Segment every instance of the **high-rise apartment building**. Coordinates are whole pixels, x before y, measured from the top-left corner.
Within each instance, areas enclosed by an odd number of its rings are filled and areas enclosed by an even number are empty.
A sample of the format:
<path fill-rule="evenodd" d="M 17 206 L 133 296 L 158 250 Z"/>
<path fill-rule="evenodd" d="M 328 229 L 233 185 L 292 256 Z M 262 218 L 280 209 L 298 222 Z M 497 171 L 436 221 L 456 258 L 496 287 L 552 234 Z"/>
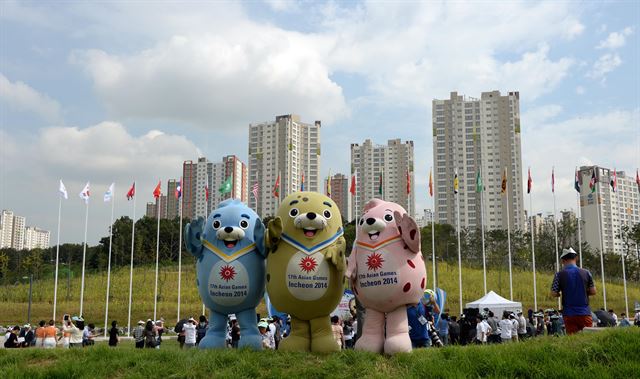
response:
<path fill-rule="evenodd" d="M 399 139 L 388 140 L 387 145 L 375 145 L 368 139 L 361 144 L 351 144 L 351 171 L 356 175 L 356 192 L 352 204 L 352 217 L 358 218 L 361 214 L 365 204 L 374 197 L 397 203 L 406 209 L 410 215 L 415 216 L 414 171 L 414 148 L 413 141 L 407 141 L 403 142 Z"/>
<path fill-rule="evenodd" d="M 183 181 L 182 185 L 183 197 L 183 218 L 189 218 L 206 217 L 221 201 L 232 198 L 247 202 L 247 166 L 236 155 L 230 155 L 222 158 L 221 162 L 212 163 L 203 157 L 199 158 L 197 162 L 185 161 L 183 165 Z M 219 189 L 228 178 L 231 184 L 229 192 L 222 194 Z M 204 188 L 208 187 L 208 199 Z"/>
<path fill-rule="evenodd" d="M 40 229 L 36 227 L 25 227 L 24 249 L 30 250 L 36 248 L 45 249 L 49 247 L 50 239 L 50 232 L 45 230 Z"/>
<path fill-rule="evenodd" d="M 623 226 L 631 227 L 640 222 L 640 196 L 633 176 L 627 176 L 624 171 L 616 171 L 617 181 L 617 188 L 615 193 L 610 184 L 613 178 L 613 170 L 597 166 L 581 166 L 579 172 L 579 178 L 582 182 L 580 197 L 581 216 L 584 224 L 582 231 L 583 239 L 594 249 L 601 250 L 601 243 L 605 252 L 614 252 L 618 254 L 625 252 L 624 240 L 620 236 Z M 594 173 L 597 180 L 596 191 L 592 191 L 589 184 Z"/>
<path fill-rule="evenodd" d="M 509 203 L 509 221 L 512 229 L 522 229 L 525 220 L 523 202 L 519 92 L 510 92 L 503 97 L 499 91 L 482 92 L 480 99 L 462 96 L 456 92 L 452 92 L 449 99 L 432 101 L 434 179 L 434 187 L 436 206 L 435 216 L 436 222 L 456 225 L 456 201 L 453 189 L 454 172 L 458 172 L 459 188 L 460 226 L 472 230 L 481 227 L 481 199 L 476 190 L 476 172 L 481 171 L 485 189 L 484 196 L 484 223 L 486 229 L 507 229 L 507 196 Z M 502 174 L 506 168 L 507 174 L 508 191 L 506 195 L 501 193 Z"/>
<path fill-rule="evenodd" d="M 262 217 L 272 216 L 276 213 L 279 201 L 291 193 L 299 191 L 303 174 L 305 190 L 312 191 L 319 191 L 321 181 L 319 176 L 321 147 L 320 142 L 320 134 L 321 122 L 316 120 L 313 124 L 301 123 L 299 115 L 279 115 L 272 121 L 249 125 L 249 164 L 248 187 L 253 189 L 257 182 L 257 198 L 252 194 L 249 198 L 249 206 L 255 210 Z M 274 186 L 278 177 L 280 177 L 278 199 L 273 194 Z"/>
<path fill-rule="evenodd" d="M 352 219 L 351 214 L 350 200 L 349 185 L 349 178 L 343 174 L 337 173 L 330 178 L 331 182 L 331 191 L 330 198 L 335 202 L 338 207 L 342 216 L 343 222 L 347 222 Z"/>
<path fill-rule="evenodd" d="M 146 206 L 145 216 L 151 218 L 156 218 L 157 216 L 157 207 L 156 203 L 152 202 L 148 202 L 147 201 Z"/>
<path fill-rule="evenodd" d="M 177 186 L 178 180 L 174 179 L 170 179 L 167 183 L 166 202 L 166 218 L 172 220 L 179 216 L 179 200 L 176 198 L 175 193 Z"/>
<path fill-rule="evenodd" d="M 8 210 L 3 210 L 0 216 L 0 248 L 12 248 L 13 232 L 13 223 L 14 215 L 12 211 Z"/>

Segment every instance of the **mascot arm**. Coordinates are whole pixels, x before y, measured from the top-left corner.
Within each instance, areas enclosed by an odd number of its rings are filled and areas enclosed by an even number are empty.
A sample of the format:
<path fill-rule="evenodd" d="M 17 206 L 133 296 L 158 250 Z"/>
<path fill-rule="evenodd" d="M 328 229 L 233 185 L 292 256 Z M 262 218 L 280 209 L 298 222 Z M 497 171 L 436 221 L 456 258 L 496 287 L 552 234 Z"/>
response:
<path fill-rule="evenodd" d="M 202 257 L 203 249 L 203 245 L 201 241 L 202 234 L 204 225 L 204 218 L 200 217 L 185 226 L 184 234 L 185 244 L 188 251 L 197 258 Z"/>
<path fill-rule="evenodd" d="M 345 259 L 344 257 L 346 249 L 346 241 L 343 237 L 339 237 L 335 243 L 325 249 L 324 253 L 326 261 L 327 260 L 334 265 L 339 272 L 345 272 Z"/>
<path fill-rule="evenodd" d="M 357 274 L 357 264 L 356 253 L 357 255 L 356 248 L 356 244 L 354 240 L 354 244 L 351 253 L 347 259 L 347 269 L 345 273 L 345 276 L 349 279 L 355 279 Z"/>
<path fill-rule="evenodd" d="M 270 251 L 275 250 L 280 240 L 282 232 L 282 220 L 278 217 L 269 221 L 265 235 L 264 239 L 265 241 L 265 247 Z"/>
<path fill-rule="evenodd" d="M 400 214 L 397 210 L 394 214 L 394 218 L 403 240 L 408 247 L 412 252 L 416 253 L 420 252 L 421 246 L 421 239 L 420 230 L 417 225 L 414 219 L 407 214 Z"/>
<path fill-rule="evenodd" d="M 255 224 L 253 236 L 254 236 L 254 240 L 256 244 L 256 248 L 261 256 L 266 257 L 267 253 L 265 242 L 265 227 L 261 220 L 257 219 Z"/>

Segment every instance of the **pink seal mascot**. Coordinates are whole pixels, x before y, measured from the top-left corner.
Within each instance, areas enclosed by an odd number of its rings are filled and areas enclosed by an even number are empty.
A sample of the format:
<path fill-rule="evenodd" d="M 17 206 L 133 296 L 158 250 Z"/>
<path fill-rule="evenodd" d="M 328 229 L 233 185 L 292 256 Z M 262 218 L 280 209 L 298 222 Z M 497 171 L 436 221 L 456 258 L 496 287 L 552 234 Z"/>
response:
<path fill-rule="evenodd" d="M 348 265 L 346 275 L 351 281 L 353 291 L 366 310 L 366 315 L 361 335 L 356 344 L 356 349 L 388 354 L 411 351 L 412 347 L 408 332 L 407 305 L 418 304 L 426 286 L 426 269 L 420 249 L 420 230 L 415 222 L 400 205 L 374 198 L 365 205 L 364 212 L 357 225 L 357 237 L 351 254 L 348 259 Z"/>

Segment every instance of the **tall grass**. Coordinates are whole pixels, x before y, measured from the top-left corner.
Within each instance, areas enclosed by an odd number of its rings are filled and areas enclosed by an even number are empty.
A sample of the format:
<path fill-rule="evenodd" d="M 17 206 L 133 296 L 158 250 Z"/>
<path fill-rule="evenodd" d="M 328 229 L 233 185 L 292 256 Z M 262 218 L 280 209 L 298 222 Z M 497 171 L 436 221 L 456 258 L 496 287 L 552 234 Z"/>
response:
<path fill-rule="evenodd" d="M 132 323 L 140 319 L 145 320 L 153 316 L 154 266 L 142 266 L 134 269 Z M 22 323 L 26 322 L 28 303 L 28 284 L 0 286 L 0 296 L 2 303 L 0 313 L 0 325 L 12 323 Z M 106 289 L 106 272 L 90 273 L 85 280 L 84 318 L 101 326 L 104 321 L 104 316 Z M 175 322 L 177 317 L 177 266 L 165 266 L 160 268 L 159 287 L 158 317 L 163 317 L 170 323 Z M 128 308 L 129 268 L 123 268 L 112 271 L 109 311 L 109 319 L 118 321 L 121 326 L 126 326 Z M 182 266 L 181 316 L 196 316 L 202 313 L 202 306 L 195 283 L 195 266 L 191 263 Z M 41 319 L 50 319 L 52 314 L 53 280 L 34 281 L 31 323 L 34 323 Z M 458 275 L 457 264 L 438 263 L 438 286 L 448 292 L 447 308 L 453 313 L 458 313 Z M 67 300 L 67 276 L 60 276 L 58 287 L 58 319 L 65 313 L 77 314 L 79 310 L 80 277 L 72 277 L 70 283 L 70 296 Z M 463 304 L 483 297 L 482 270 L 463 266 Z M 523 309 L 533 308 L 532 272 L 515 270 L 513 279 L 514 289 L 514 300 L 523 302 Z M 552 273 L 537 273 L 538 308 L 557 307 L 557 299 L 549 297 L 549 291 L 552 279 Z M 492 269 L 487 274 L 488 289 L 495 291 L 505 298 L 509 298 L 509 278 L 507 269 L 498 270 Z M 614 309 L 618 314 L 624 311 L 623 286 L 618 282 L 607 282 L 607 306 Z M 637 283 L 631 281 L 628 285 L 629 307 L 633 308 L 633 301 L 640 301 L 640 288 Z M 599 308 L 603 306 L 601 284 L 598 278 L 594 278 L 597 288 L 597 295 L 591 299 L 592 308 Z M 427 262 L 428 284 L 432 283 L 430 262 Z M 267 313 L 262 303 L 258 308 L 258 312 L 262 314 Z"/>
<path fill-rule="evenodd" d="M 147 378 L 175 377 L 186 378 L 213 377 L 246 378 L 338 378 L 373 377 L 426 378 L 430 377 L 449 378 L 493 377 L 508 378 L 636 378 L 640 369 L 640 328 L 635 327 L 559 338 L 543 337 L 528 342 L 499 345 L 433 348 L 387 357 L 381 355 L 350 350 L 326 355 L 272 351 L 254 352 L 246 350 L 179 350 L 164 344 L 161 349 L 133 350 L 130 343 L 113 349 L 103 345 L 81 349 L 61 349 L 51 350 L 31 349 L 0 350 L 0 366 L 5 377 L 14 378 L 112 378 L 116 377 Z"/>

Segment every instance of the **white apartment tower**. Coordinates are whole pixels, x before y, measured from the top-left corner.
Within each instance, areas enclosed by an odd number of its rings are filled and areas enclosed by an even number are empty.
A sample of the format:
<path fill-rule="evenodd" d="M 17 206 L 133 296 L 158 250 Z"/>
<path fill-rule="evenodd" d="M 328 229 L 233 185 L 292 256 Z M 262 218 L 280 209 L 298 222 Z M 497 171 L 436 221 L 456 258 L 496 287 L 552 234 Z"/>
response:
<path fill-rule="evenodd" d="M 301 180 L 303 173 L 305 190 L 312 191 L 319 191 L 321 181 L 319 176 L 320 166 L 320 135 L 321 121 L 316 121 L 312 124 L 302 123 L 298 115 L 291 114 L 278 116 L 272 121 L 249 125 L 249 163 L 248 188 L 251 193 L 257 182 L 257 199 L 253 194 L 249 194 L 249 206 L 253 209 L 262 217 L 272 216 L 276 213 L 279 201 L 289 194 L 300 190 Z M 279 175 L 280 176 L 279 199 L 273 195 L 273 188 Z"/>
<path fill-rule="evenodd" d="M 408 211 L 410 215 L 415 216 L 414 171 L 414 145 L 412 140 L 403 142 L 399 139 L 388 140 L 387 145 L 375 145 L 368 139 L 361 144 L 351 144 L 351 172 L 356 174 L 356 191 L 352 204 L 352 217 L 356 218 L 360 217 L 365 204 L 373 198 L 380 198 L 387 201 L 398 203 Z M 407 183 L 410 187 L 407 192 Z"/>
<path fill-rule="evenodd" d="M 45 249 L 49 247 L 50 239 L 50 232 L 45 230 L 40 229 L 36 227 L 26 227 L 25 231 L 24 244 L 24 248 L 28 250 L 34 249 L 36 248 Z"/>
<path fill-rule="evenodd" d="M 24 244 L 25 240 L 25 217 L 21 216 L 15 215 L 13 211 L 7 210 L 3 210 L 0 216 L 0 248 L 12 248 L 17 250 L 21 250 L 25 248 Z"/>
<path fill-rule="evenodd" d="M 436 222 L 456 225 L 456 201 L 453 189 L 454 172 L 457 168 L 459 183 L 460 227 L 474 230 L 481 227 L 481 203 L 480 194 L 476 192 L 476 172 L 481 171 L 485 189 L 484 196 L 484 224 L 487 229 L 507 229 L 507 196 L 501 193 L 501 185 L 503 172 L 506 167 L 507 173 L 510 224 L 512 230 L 523 229 L 525 219 L 523 201 L 519 99 L 519 92 L 510 92 L 503 97 L 499 91 L 482 92 L 480 99 L 458 95 L 457 91 L 450 94 L 450 99 L 432 101 L 433 142 L 435 214 Z"/>
<path fill-rule="evenodd" d="M 623 253 L 625 248 L 623 239 L 619 238 L 623 226 L 631 227 L 640 222 L 640 196 L 638 187 L 633 176 L 627 176 L 624 171 L 616 171 L 617 181 L 617 188 L 614 193 L 610 184 L 613 177 L 613 170 L 597 166 L 581 166 L 579 172 L 579 177 L 581 181 L 580 204 L 584 228 L 582 230 L 583 239 L 594 249 L 601 250 L 601 235 L 602 237 L 602 247 L 605 252 Z M 592 191 L 589 185 L 594 171 L 598 182 L 596 191 Z M 635 245 L 630 248 L 635 252 Z"/>

